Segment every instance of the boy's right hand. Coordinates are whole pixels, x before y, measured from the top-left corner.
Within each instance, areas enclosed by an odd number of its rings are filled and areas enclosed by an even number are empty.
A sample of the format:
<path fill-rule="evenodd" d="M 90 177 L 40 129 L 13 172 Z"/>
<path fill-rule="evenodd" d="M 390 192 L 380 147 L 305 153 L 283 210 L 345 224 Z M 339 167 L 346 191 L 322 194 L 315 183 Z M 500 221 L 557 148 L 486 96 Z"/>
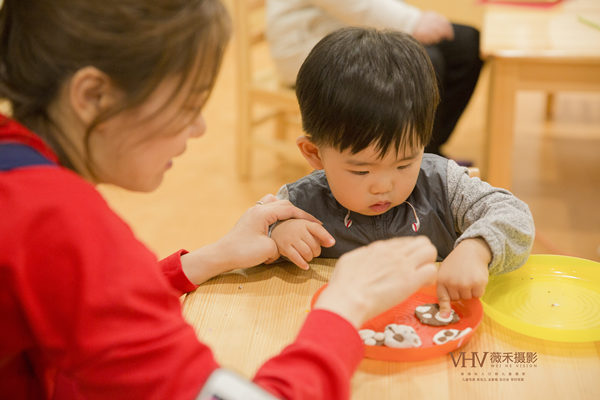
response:
<path fill-rule="evenodd" d="M 414 38 L 424 45 L 432 45 L 438 43 L 443 40 L 453 40 L 454 36 L 453 26 L 449 20 L 444 16 L 432 11 L 423 12 L 414 29 L 412 35 Z"/>
<path fill-rule="evenodd" d="M 319 256 L 321 252 L 321 247 L 330 247 L 335 244 L 335 240 L 321 224 L 302 219 L 290 219 L 281 222 L 272 229 L 271 237 L 277 245 L 278 251 L 281 255 L 286 257 L 292 262 L 299 267 L 306 270 L 309 268 L 308 262 L 314 258 Z"/>

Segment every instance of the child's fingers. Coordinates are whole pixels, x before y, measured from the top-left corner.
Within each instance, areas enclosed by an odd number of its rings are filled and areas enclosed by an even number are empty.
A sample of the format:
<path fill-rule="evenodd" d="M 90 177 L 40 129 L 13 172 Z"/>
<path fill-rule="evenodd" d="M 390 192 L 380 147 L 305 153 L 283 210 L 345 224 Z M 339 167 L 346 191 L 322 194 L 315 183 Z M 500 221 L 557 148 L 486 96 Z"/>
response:
<path fill-rule="evenodd" d="M 474 298 L 478 298 L 482 297 L 485 291 L 485 285 L 478 285 L 472 289 L 472 295 Z"/>
<path fill-rule="evenodd" d="M 453 286 L 448 287 L 447 285 L 446 289 L 448 294 L 451 301 L 456 301 L 461 299 L 459 291 L 452 287 Z"/>
<path fill-rule="evenodd" d="M 314 238 L 318 241 L 321 246 L 326 247 L 330 247 L 335 244 L 335 240 L 323 226 L 318 224 L 308 224 L 307 226 L 309 233 L 313 235 Z"/>
<path fill-rule="evenodd" d="M 293 242 L 292 245 L 305 261 L 309 261 L 312 260 L 313 256 L 313 252 L 311 248 L 304 241 L 300 240 Z"/>
<path fill-rule="evenodd" d="M 307 270 L 309 269 L 309 266 L 302 256 L 296 249 L 291 246 L 290 245 L 290 249 L 287 250 L 284 255 L 293 263 L 302 269 Z"/>
<path fill-rule="evenodd" d="M 446 318 L 450 315 L 451 311 L 450 300 L 450 296 L 445 286 L 438 284 L 437 289 L 438 302 L 440 310 L 440 314 L 442 318 Z"/>
<path fill-rule="evenodd" d="M 311 250 L 313 258 L 319 256 L 321 252 L 321 246 L 317 239 L 309 232 L 307 231 L 303 237 L 303 240 Z"/>
<path fill-rule="evenodd" d="M 462 299 L 467 300 L 472 298 L 472 289 L 471 287 L 467 287 L 467 288 L 460 289 L 459 292 L 460 299 Z"/>

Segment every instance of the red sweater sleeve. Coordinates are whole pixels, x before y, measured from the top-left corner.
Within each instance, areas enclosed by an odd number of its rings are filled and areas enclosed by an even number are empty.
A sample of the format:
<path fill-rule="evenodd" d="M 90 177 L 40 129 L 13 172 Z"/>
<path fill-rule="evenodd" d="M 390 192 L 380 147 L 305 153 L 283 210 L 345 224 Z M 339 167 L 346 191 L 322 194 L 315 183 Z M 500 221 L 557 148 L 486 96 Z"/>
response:
<path fill-rule="evenodd" d="M 294 343 L 287 347 L 278 355 L 268 361 L 260 368 L 253 380 L 280 398 L 289 399 L 348 399 L 350 395 L 349 382 L 363 355 L 364 346 L 357 333 L 356 329 L 348 322 L 336 314 L 323 310 L 313 310 L 307 318 Z"/>
<path fill-rule="evenodd" d="M 182 249 L 159 261 L 159 264 L 164 275 L 170 283 L 173 288 L 177 290 L 181 294 L 187 293 L 195 290 L 197 286 L 189 280 L 182 270 L 181 256 L 188 253 L 186 250 Z"/>

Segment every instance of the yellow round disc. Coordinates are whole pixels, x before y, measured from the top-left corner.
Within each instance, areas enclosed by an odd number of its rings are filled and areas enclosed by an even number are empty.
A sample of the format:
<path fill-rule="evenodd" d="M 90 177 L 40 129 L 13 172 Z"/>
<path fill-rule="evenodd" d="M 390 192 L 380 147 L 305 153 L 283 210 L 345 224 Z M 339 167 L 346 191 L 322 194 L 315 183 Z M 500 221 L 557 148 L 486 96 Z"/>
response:
<path fill-rule="evenodd" d="M 522 267 L 515 271 L 503 275 L 491 276 L 484 295 L 481 299 L 485 312 L 489 317 L 508 328 L 523 334 L 548 340 L 567 342 L 577 342 L 600 341 L 600 263 L 580 258 L 551 255 L 532 255 Z"/>

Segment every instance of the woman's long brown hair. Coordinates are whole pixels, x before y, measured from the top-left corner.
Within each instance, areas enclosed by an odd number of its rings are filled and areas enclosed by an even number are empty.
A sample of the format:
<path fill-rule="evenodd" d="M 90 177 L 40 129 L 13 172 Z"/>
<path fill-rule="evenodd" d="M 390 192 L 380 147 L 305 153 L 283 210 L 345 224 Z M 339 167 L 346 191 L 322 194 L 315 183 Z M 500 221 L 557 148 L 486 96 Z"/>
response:
<path fill-rule="evenodd" d="M 73 163 L 64 147 L 65 137 L 48 115 L 48 107 L 56 97 L 62 84 L 81 67 L 93 66 L 104 72 L 125 95 L 122 101 L 104 112 L 88 127 L 85 139 L 86 154 L 80 155 L 90 170 L 89 159 L 89 135 L 97 125 L 126 109 L 130 109 L 142 104 L 166 77 L 178 77 L 179 83 L 173 97 L 186 82 L 194 82 L 194 86 L 211 91 L 217 74 L 229 36 L 230 24 L 227 12 L 219 0 L 4 0 L 0 15 L 0 97 L 10 100 L 14 118 L 45 139 L 58 154 L 62 164 L 73 169 Z"/>

